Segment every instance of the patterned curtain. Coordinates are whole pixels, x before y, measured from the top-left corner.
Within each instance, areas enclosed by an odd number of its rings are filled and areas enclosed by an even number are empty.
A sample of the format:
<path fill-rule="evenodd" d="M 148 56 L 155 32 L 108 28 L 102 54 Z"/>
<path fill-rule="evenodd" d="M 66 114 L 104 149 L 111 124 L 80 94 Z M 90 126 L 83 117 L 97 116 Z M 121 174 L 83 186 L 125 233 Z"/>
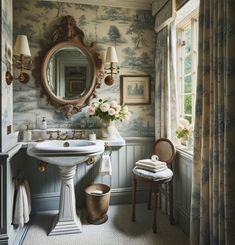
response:
<path fill-rule="evenodd" d="M 175 74 L 175 70 L 173 65 L 174 55 L 173 50 L 176 50 L 173 47 L 175 35 L 175 31 L 174 22 L 170 24 L 157 33 L 156 51 L 155 60 L 156 71 L 155 94 L 155 138 L 165 137 L 169 138 L 174 141 L 177 121 L 177 112 Z"/>
<path fill-rule="evenodd" d="M 235 159 L 234 155 L 235 149 L 235 48 L 235 0 L 201 0 L 200 5 L 199 28 L 199 59 L 196 107 L 195 135 L 193 177 L 191 215 L 191 230 L 190 234 L 191 244 L 199 245 L 220 244 L 225 244 L 230 245 L 235 244 Z"/>

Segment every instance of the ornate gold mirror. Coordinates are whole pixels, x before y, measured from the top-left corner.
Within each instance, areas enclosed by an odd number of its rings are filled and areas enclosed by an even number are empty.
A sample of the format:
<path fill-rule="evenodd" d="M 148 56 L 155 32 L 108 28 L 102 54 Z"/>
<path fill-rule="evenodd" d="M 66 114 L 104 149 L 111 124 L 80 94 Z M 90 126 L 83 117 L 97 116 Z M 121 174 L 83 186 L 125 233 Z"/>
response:
<path fill-rule="evenodd" d="M 102 61 L 99 57 L 99 53 L 95 49 L 94 42 L 89 46 L 84 45 L 84 33 L 76 25 L 74 18 L 70 16 L 65 16 L 62 20 L 60 24 L 53 33 L 53 42 L 51 46 L 44 57 L 42 65 L 41 74 L 43 88 L 48 98 L 48 100 L 57 110 L 65 113 L 66 117 L 68 117 L 80 111 L 82 107 L 86 106 L 91 98 L 96 96 L 95 93 L 96 88 L 100 87 L 101 81 L 103 77 L 103 72 L 101 71 Z"/>

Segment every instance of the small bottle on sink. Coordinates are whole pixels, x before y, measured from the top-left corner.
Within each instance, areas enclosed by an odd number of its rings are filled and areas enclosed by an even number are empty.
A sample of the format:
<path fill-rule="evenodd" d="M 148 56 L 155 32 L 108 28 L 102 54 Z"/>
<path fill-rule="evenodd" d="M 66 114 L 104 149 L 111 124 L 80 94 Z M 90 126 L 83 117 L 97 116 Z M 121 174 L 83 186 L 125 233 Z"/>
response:
<path fill-rule="evenodd" d="M 47 129 L 47 122 L 45 118 L 46 117 L 43 117 L 41 127 L 41 129 Z"/>

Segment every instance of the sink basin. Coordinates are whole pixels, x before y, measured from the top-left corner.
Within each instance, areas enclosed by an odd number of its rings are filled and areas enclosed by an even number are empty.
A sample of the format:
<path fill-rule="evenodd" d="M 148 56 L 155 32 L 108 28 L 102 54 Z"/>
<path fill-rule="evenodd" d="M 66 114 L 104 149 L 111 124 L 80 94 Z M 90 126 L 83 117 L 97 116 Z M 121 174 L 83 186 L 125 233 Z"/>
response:
<path fill-rule="evenodd" d="M 37 144 L 35 145 L 35 149 L 40 151 L 51 152 L 72 152 L 91 153 L 96 152 L 104 149 L 104 144 L 102 141 L 98 141 L 78 140 L 65 140 L 67 141 L 59 140 L 49 140 Z"/>
<path fill-rule="evenodd" d="M 73 140 L 69 140 L 65 141 L 59 140 L 51 140 L 42 142 L 35 145 L 29 145 L 27 149 L 27 154 L 38 159 L 58 166 L 60 172 L 61 182 L 60 200 L 59 209 L 59 213 L 55 218 L 51 230 L 47 235 L 56 235 L 76 233 L 82 232 L 82 227 L 80 218 L 77 216 L 76 209 L 75 197 L 74 188 L 74 183 L 73 179 L 75 175 L 76 171 L 76 165 L 80 163 L 84 163 L 91 157 L 102 154 L 104 151 L 104 141 Z"/>
<path fill-rule="evenodd" d="M 41 142 L 35 145 L 28 147 L 27 151 L 28 155 L 32 156 L 38 159 L 55 165 L 62 166 L 72 166 L 86 161 L 90 157 L 104 153 L 104 142 L 102 141 L 75 140 L 69 140 L 65 141 L 59 140 L 49 140 L 47 141 Z"/>

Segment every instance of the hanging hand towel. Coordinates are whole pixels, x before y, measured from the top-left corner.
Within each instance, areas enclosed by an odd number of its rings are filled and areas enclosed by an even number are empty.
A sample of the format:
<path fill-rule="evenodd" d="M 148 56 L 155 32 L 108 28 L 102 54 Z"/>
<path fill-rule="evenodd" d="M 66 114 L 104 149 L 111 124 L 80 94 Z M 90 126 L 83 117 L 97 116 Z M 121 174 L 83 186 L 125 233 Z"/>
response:
<path fill-rule="evenodd" d="M 25 179 L 24 183 L 27 196 L 28 202 L 29 215 L 31 212 L 31 197 L 29 185 L 28 181 Z"/>
<path fill-rule="evenodd" d="M 14 214 L 13 224 L 17 225 L 21 225 L 19 226 L 23 227 L 25 222 L 26 224 L 29 220 L 29 216 L 31 209 L 31 200 L 29 203 L 30 197 L 29 186 L 27 186 L 27 182 L 23 182 L 25 183 L 20 184 L 17 190 L 16 200 Z"/>
<path fill-rule="evenodd" d="M 100 175 L 104 176 L 105 175 L 112 175 L 112 169 L 111 160 L 109 155 L 102 155 L 100 163 L 100 166 L 99 171 Z"/>

